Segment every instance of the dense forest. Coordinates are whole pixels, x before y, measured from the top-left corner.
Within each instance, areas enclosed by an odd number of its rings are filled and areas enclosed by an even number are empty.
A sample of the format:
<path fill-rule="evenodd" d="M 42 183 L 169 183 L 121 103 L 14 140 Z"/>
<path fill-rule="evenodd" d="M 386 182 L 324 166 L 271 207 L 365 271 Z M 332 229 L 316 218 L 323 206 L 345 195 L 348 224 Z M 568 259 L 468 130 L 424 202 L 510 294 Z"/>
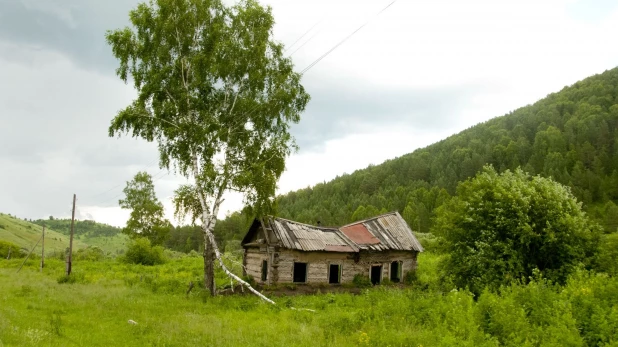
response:
<path fill-rule="evenodd" d="M 618 223 L 618 141 L 618 67 L 580 81 L 535 103 L 472 127 L 439 142 L 392 160 L 338 177 L 332 181 L 279 196 L 279 216 L 312 224 L 319 220 L 325 225 L 340 225 L 387 211 L 399 211 L 415 231 L 430 232 L 435 209 L 454 194 L 458 183 L 472 177 L 487 163 L 492 165 L 499 171 L 520 167 L 530 174 L 549 177 L 571 188 L 573 193 L 583 204 L 585 210 L 603 226 L 606 232 L 616 232 Z"/>

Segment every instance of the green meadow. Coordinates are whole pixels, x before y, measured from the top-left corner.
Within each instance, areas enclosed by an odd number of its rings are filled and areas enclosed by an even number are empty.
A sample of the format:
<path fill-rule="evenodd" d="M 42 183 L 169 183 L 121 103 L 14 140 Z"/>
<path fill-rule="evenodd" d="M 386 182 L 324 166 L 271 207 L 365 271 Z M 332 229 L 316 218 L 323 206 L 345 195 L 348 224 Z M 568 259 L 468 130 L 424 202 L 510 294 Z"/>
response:
<path fill-rule="evenodd" d="M 152 266 L 135 265 L 108 258 L 97 261 L 75 261 L 70 282 L 63 276 L 64 262 L 56 258 L 47 259 L 45 268 L 40 272 L 38 258 L 27 260 L 22 271 L 16 273 L 23 259 L 0 260 L 0 346 L 191 346 L 198 345 L 221 346 L 557 346 L 618 346 L 618 279 L 579 270 L 561 287 L 538 278 L 526 285 L 515 284 L 495 293 L 485 292 L 475 299 L 469 292 L 443 288 L 438 278 L 436 264 L 440 256 L 430 253 L 420 255 L 417 280 L 406 287 L 382 286 L 361 289 L 360 294 L 323 294 L 273 297 L 278 305 L 270 305 L 249 294 L 222 295 L 212 298 L 200 287 L 203 261 L 199 256 L 185 256 L 169 259 L 165 264 Z M 230 282 L 219 272 L 216 285 L 222 289 Z M 198 285 L 187 295 L 186 291 L 191 280 Z"/>

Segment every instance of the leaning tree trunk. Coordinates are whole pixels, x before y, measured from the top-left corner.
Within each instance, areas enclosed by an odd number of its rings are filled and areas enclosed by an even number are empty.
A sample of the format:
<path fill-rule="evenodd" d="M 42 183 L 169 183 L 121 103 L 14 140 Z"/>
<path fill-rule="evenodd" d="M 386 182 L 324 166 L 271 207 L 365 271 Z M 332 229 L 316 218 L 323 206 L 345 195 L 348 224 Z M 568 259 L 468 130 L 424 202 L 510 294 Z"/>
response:
<path fill-rule="evenodd" d="M 208 213 L 209 209 L 207 207 L 206 201 L 204 193 L 200 189 L 198 184 L 196 184 L 197 194 L 202 210 L 202 217 L 205 246 L 204 256 L 205 268 L 204 274 L 205 276 L 205 284 L 210 291 L 211 295 L 215 296 L 214 275 L 214 262 L 217 260 L 221 268 L 231 279 L 236 281 L 263 300 L 274 305 L 276 303 L 271 300 L 251 286 L 251 285 L 229 270 L 223 261 L 214 236 L 214 228 L 216 223 L 216 219 L 222 200 L 221 196 L 224 190 L 223 187 L 219 187 L 218 193 L 213 204 L 211 213 Z M 198 160 L 196 155 L 193 159 L 193 172 L 195 177 L 199 177 Z"/>

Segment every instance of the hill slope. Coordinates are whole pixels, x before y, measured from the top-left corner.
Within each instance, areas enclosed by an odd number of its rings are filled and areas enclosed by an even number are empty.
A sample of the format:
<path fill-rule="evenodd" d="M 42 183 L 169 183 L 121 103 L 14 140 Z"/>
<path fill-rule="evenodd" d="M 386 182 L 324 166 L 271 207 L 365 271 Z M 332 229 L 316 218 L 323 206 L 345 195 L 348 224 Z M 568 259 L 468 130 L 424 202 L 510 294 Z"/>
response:
<path fill-rule="evenodd" d="M 59 224 L 52 221 L 41 221 L 30 222 L 18 219 L 6 214 L 0 213 L 0 240 L 11 242 L 20 247 L 29 251 L 38 241 L 42 233 L 42 223 L 46 223 L 45 248 L 46 254 L 60 253 L 69 246 L 69 237 L 70 229 L 61 228 Z M 106 252 L 116 253 L 119 249 L 124 249 L 124 243 L 128 240 L 127 236 L 118 232 L 115 233 L 99 234 L 88 233 L 83 230 L 90 230 L 85 228 L 80 223 L 92 224 L 91 229 L 104 229 L 112 227 L 89 221 L 76 221 L 73 245 L 75 249 L 85 248 L 89 246 L 96 246 L 102 249 Z M 35 249 L 35 253 L 41 253 L 41 244 L 39 243 Z"/>
<path fill-rule="evenodd" d="M 429 231 L 433 210 L 455 192 L 457 183 L 472 176 L 488 162 L 501 171 L 520 166 L 530 173 L 553 178 L 559 182 L 569 186 L 588 211 L 603 224 L 607 231 L 616 231 L 618 215 L 618 146 L 618 67 L 580 81 L 531 105 L 526 106 L 508 114 L 477 125 L 432 145 L 384 163 L 338 177 L 330 182 L 290 193 L 279 198 L 279 216 L 313 224 L 318 220 L 327 225 L 340 225 L 386 211 L 398 210 L 413 228 L 425 232 Z"/>

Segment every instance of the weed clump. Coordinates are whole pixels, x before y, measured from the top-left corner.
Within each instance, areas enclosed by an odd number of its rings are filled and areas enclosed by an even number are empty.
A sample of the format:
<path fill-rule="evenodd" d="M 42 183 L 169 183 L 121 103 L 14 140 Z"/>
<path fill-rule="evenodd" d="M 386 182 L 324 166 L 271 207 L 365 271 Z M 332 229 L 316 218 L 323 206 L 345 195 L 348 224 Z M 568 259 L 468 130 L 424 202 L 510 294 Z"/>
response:
<path fill-rule="evenodd" d="M 72 272 L 72 274 L 70 275 L 63 275 L 58 278 L 57 281 L 58 284 L 71 284 L 80 283 L 84 284 L 88 282 L 84 274 L 79 272 Z"/>
<path fill-rule="evenodd" d="M 138 264 L 151 266 L 165 263 L 164 249 L 160 246 L 152 246 L 150 241 L 146 238 L 138 238 L 129 243 L 125 255 L 121 258 L 124 262 L 132 264 Z"/>
<path fill-rule="evenodd" d="M 358 288 L 364 288 L 371 287 L 372 285 L 371 281 L 368 276 L 365 276 L 361 274 L 356 274 L 353 279 L 353 284 Z"/>

